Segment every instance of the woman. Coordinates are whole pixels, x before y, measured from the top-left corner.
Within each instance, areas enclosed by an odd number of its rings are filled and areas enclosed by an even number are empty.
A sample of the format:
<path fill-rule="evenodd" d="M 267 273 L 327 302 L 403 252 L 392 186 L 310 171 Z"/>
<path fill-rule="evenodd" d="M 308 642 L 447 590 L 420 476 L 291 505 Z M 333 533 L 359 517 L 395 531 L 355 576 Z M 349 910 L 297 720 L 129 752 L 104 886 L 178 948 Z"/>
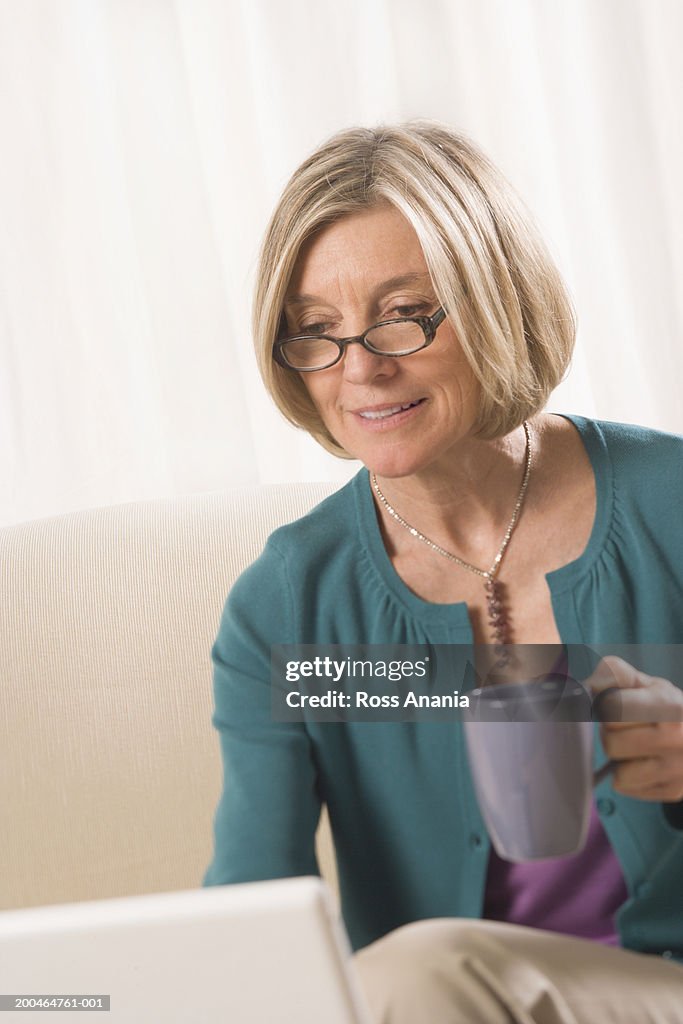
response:
<path fill-rule="evenodd" d="M 275 211 L 263 248 L 255 301 L 255 337 L 263 380 L 283 413 L 338 456 L 360 458 L 366 469 L 305 518 L 274 533 L 263 554 L 231 591 L 214 648 L 216 711 L 227 780 L 216 818 L 216 850 L 207 885 L 315 873 L 314 835 L 322 801 L 327 804 L 335 840 L 344 916 L 377 1020 L 387 1021 L 661 1021 L 683 1020 L 683 968 L 683 920 L 683 732 L 680 691 L 664 679 L 652 679 L 616 658 L 600 667 L 592 684 L 621 686 L 627 711 L 657 695 L 677 721 L 603 727 L 604 752 L 618 763 L 611 781 L 603 783 L 585 851 L 558 864 L 512 866 L 493 855 L 476 804 L 458 725 L 273 722 L 270 711 L 270 647 L 280 643 L 487 644 L 500 670 L 515 644 L 547 645 L 549 670 L 564 644 L 674 644 L 683 640 L 683 539 L 675 513 L 683 499 L 682 439 L 639 428 L 544 414 L 541 410 L 567 368 L 574 340 L 574 319 L 560 277 L 526 213 L 500 175 L 471 143 L 442 126 L 420 122 L 395 127 L 342 132 L 313 154 L 294 174 Z"/>

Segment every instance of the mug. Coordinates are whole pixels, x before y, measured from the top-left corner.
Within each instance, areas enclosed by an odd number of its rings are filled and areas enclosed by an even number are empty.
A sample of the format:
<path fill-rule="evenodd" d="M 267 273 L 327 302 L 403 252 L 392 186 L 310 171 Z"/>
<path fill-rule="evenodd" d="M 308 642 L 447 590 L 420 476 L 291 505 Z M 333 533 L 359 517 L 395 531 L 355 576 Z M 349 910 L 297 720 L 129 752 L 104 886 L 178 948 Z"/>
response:
<path fill-rule="evenodd" d="M 608 763 L 594 776 L 592 771 L 593 743 L 592 699 L 589 692 L 577 681 L 564 675 L 550 676 L 525 682 L 493 684 L 469 693 L 470 705 L 464 712 L 464 730 L 469 763 L 480 808 L 494 847 L 500 857 L 516 863 L 579 853 L 585 844 L 590 816 L 593 787 L 612 766 Z"/>

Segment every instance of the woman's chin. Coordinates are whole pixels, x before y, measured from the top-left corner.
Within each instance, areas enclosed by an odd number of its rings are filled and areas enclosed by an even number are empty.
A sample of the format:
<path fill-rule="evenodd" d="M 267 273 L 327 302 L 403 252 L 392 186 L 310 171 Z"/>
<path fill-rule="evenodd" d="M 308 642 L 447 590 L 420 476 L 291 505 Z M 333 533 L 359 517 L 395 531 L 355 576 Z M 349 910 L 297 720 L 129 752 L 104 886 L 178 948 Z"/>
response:
<path fill-rule="evenodd" d="M 399 478 L 409 476 L 417 472 L 430 461 L 425 455 L 421 458 L 406 452 L 397 452 L 391 453 L 367 453 L 367 457 L 361 459 L 368 470 L 385 479 Z"/>
<path fill-rule="evenodd" d="M 435 445 L 438 445 L 439 439 L 434 439 L 434 443 L 428 442 L 422 437 L 404 437 L 403 442 L 385 437 L 368 438 L 349 435 L 345 437 L 338 435 L 337 440 L 353 458 L 362 462 L 369 471 L 386 479 L 410 476 L 429 466 L 435 459 Z"/>

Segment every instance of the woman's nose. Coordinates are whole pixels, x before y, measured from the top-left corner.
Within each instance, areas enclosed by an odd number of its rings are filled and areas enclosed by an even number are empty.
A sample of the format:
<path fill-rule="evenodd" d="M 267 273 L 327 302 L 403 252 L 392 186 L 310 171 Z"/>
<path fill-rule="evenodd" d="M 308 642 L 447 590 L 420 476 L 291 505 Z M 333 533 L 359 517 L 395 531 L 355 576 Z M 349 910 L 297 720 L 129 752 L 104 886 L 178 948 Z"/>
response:
<path fill-rule="evenodd" d="M 380 377 L 391 377 L 397 372 L 397 360 L 387 356 L 378 355 L 367 350 L 359 343 L 351 343 L 346 348 L 342 361 L 344 379 L 351 383 L 358 384 L 366 384 Z"/>

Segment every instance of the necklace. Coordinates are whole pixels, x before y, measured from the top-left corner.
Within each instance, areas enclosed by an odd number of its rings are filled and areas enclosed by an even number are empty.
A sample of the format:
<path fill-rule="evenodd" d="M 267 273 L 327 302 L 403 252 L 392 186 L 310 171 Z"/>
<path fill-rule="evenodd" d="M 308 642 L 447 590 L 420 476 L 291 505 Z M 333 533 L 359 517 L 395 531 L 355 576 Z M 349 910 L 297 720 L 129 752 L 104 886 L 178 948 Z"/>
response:
<path fill-rule="evenodd" d="M 524 473 L 512 514 L 500 546 L 489 569 L 482 569 L 470 563 L 441 547 L 410 524 L 392 507 L 380 489 L 374 471 L 371 476 L 371 481 L 378 498 L 389 515 L 393 518 L 413 536 L 424 543 L 438 553 L 465 569 L 483 578 L 490 626 L 494 637 L 495 653 L 505 661 L 509 661 L 509 655 L 505 648 L 511 643 L 509 621 L 504 605 L 503 589 L 497 577 L 504 556 L 519 518 L 528 486 L 532 461 L 530 435 L 528 424 L 525 420 L 523 424 L 526 440 Z"/>

